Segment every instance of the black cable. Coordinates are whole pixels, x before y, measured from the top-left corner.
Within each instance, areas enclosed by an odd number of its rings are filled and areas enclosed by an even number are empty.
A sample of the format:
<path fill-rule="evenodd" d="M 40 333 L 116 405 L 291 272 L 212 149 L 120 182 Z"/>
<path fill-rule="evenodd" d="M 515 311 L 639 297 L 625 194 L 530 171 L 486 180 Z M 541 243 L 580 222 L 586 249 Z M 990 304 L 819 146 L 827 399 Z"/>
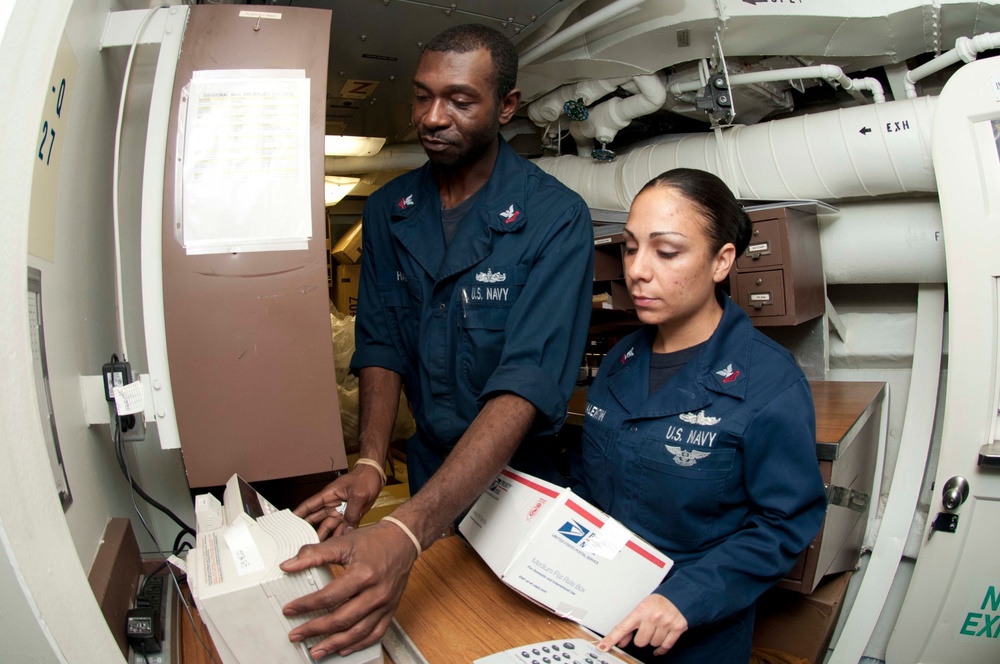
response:
<path fill-rule="evenodd" d="M 122 450 L 121 429 L 121 418 L 116 416 L 115 445 L 115 450 L 118 462 L 126 476 L 132 489 L 132 500 L 135 511 L 147 533 L 159 551 L 161 548 L 156 538 L 145 521 L 135 501 L 135 496 L 137 492 L 152 505 L 160 509 L 193 535 L 197 534 L 168 509 L 160 505 L 146 495 L 133 480 Z M 168 565 L 165 569 L 169 572 L 178 596 L 184 608 L 197 640 L 201 645 L 213 663 L 218 664 L 211 650 L 202 638 L 197 628 L 189 603 L 181 591 L 180 584 L 172 566 Z"/>
<path fill-rule="evenodd" d="M 186 544 L 189 548 L 193 546 L 187 542 L 180 542 L 184 537 L 191 534 L 185 530 L 181 530 L 178 534 L 174 541 L 172 549 L 171 549 L 174 554 L 178 554 L 183 548 Z"/>
<path fill-rule="evenodd" d="M 122 448 L 121 433 L 121 417 L 116 414 L 115 451 L 119 466 L 122 471 L 126 476 L 133 490 L 150 505 L 163 513 L 173 520 L 182 530 L 182 534 L 196 535 L 195 531 L 172 511 L 148 495 L 132 478 L 127 468 Z M 175 550 L 177 542 L 175 539 Z"/>

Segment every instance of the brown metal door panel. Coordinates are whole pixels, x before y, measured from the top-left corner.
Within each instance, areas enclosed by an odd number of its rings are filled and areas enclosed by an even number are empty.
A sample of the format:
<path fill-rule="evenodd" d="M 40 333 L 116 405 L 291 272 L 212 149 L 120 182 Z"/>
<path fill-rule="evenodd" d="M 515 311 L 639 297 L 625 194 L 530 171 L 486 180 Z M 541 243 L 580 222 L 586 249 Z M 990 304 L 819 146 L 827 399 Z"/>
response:
<path fill-rule="evenodd" d="M 325 244 L 325 217 L 323 190 L 325 102 L 331 11 L 284 7 L 268 9 L 282 18 L 260 20 L 238 16 L 245 6 L 193 6 L 178 63 L 171 112 L 164 189 L 163 266 L 167 346 L 181 445 L 190 487 L 220 486 L 236 471 L 248 481 L 276 479 L 346 468 L 332 349 Z M 312 237 L 306 250 L 188 256 L 173 234 L 177 118 L 181 88 L 191 80 L 193 71 L 219 69 L 303 69 L 310 80 L 310 157 Z"/>

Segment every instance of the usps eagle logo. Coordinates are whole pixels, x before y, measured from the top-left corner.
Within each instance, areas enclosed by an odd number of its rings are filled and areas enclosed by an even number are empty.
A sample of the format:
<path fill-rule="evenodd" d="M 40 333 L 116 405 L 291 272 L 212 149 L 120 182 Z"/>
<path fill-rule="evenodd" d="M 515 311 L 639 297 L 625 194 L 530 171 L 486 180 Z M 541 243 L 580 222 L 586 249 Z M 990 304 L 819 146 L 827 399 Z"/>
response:
<path fill-rule="evenodd" d="M 722 383 L 730 383 L 736 380 L 740 373 L 738 370 L 734 370 L 731 363 L 725 368 L 714 373 L 722 377 Z"/>
<path fill-rule="evenodd" d="M 630 358 L 634 357 L 634 348 L 635 347 L 631 348 L 621 357 L 620 362 L 623 366 Z"/>
<path fill-rule="evenodd" d="M 685 467 L 690 467 L 695 465 L 700 460 L 708 457 L 712 453 L 695 450 L 685 450 L 679 447 L 670 445 L 665 445 L 668 452 L 673 456 L 673 460 L 677 465 Z"/>
<path fill-rule="evenodd" d="M 563 537 L 571 542 L 578 544 L 585 538 L 590 531 L 575 520 L 571 520 L 566 522 L 558 529 L 558 533 Z"/>
<path fill-rule="evenodd" d="M 413 196 L 412 194 L 400 199 L 397 205 L 401 210 L 414 205 Z"/>
<path fill-rule="evenodd" d="M 721 418 L 718 417 L 706 416 L 704 410 L 702 410 L 698 413 L 683 413 L 678 416 L 681 420 L 687 423 L 706 426 L 711 426 L 720 422 Z"/>
<path fill-rule="evenodd" d="M 508 209 L 504 211 L 499 213 L 501 217 L 505 220 L 504 224 L 510 224 L 517 220 L 521 214 L 520 210 L 515 210 L 514 206 L 515 205 L 511 204 Z"/>

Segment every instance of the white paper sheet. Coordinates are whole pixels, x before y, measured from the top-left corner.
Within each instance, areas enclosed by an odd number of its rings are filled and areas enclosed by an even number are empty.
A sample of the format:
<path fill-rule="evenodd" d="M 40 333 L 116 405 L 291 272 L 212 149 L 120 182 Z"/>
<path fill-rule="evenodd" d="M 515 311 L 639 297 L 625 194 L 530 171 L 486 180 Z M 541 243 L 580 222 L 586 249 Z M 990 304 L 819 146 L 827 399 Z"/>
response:
<path fill-rule="evenodd" d="M 195 71 L 182 96 L 178 142 L 175 237 L 189 254 L 306 249 L 312 234 L 309 144 L 309 110 L 310 82 L 302 70 Z"/>

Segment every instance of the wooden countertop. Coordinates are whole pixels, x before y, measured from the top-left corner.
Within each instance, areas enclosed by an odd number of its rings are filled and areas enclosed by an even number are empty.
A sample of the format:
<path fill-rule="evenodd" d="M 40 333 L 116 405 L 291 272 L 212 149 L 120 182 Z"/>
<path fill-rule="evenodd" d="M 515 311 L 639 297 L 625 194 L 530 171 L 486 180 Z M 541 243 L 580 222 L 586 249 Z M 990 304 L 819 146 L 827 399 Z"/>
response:
<path fill-rule="evenodd" d="M 568 638 L 595 639 L 592 635 L 574 622 L 562 619 L 528 600 L 501 582 L 468 544 L 456 535 L 440 540 L 422 554 L 414 566 L 395 618 L 397 625 L 425 660 L 433 664 L 468 664 L 478 658 L 510 648 L 545 640 Z M 186 616 L 182 615 L 182 663 L 187 664 L 211 664 L 210 658 L 195 636 L 195 632 Z M 192 608 L 198 632 L 208 645 L 212 647 L 208 632 L 197 616 L 197 610 Z M 393 664 L 391 652 L 386 655 L 386 664 Z M 624 660 L 631 661 L 622 653 L 615 654 Z M 410 661 L 401 656 L 399 661 Z M 388 647 L 390 638 L 383 643 Z"/>
<path fill-rule="evenodd" d="M 882 382 L 822 381 L 809 381 L 816 412 L 817 443 L 821 445 L 837 445 L 852 437 L 854 429 L 864 423 L 885 395 L 886 384 Z"/>
<path fill-rule="evenodd" d="M 565 638 L 581 638 L 593 640 L 593 636 L 575 623 L 558 617 L 523 597 L 500 581 L 469 545 L 456 535 L 438 541 L 417 561 L 396 615 L 396 621 L 427 661 L 436 664 L 467 664 L 478 658 L 506 649 L 540 641 Z"/>

